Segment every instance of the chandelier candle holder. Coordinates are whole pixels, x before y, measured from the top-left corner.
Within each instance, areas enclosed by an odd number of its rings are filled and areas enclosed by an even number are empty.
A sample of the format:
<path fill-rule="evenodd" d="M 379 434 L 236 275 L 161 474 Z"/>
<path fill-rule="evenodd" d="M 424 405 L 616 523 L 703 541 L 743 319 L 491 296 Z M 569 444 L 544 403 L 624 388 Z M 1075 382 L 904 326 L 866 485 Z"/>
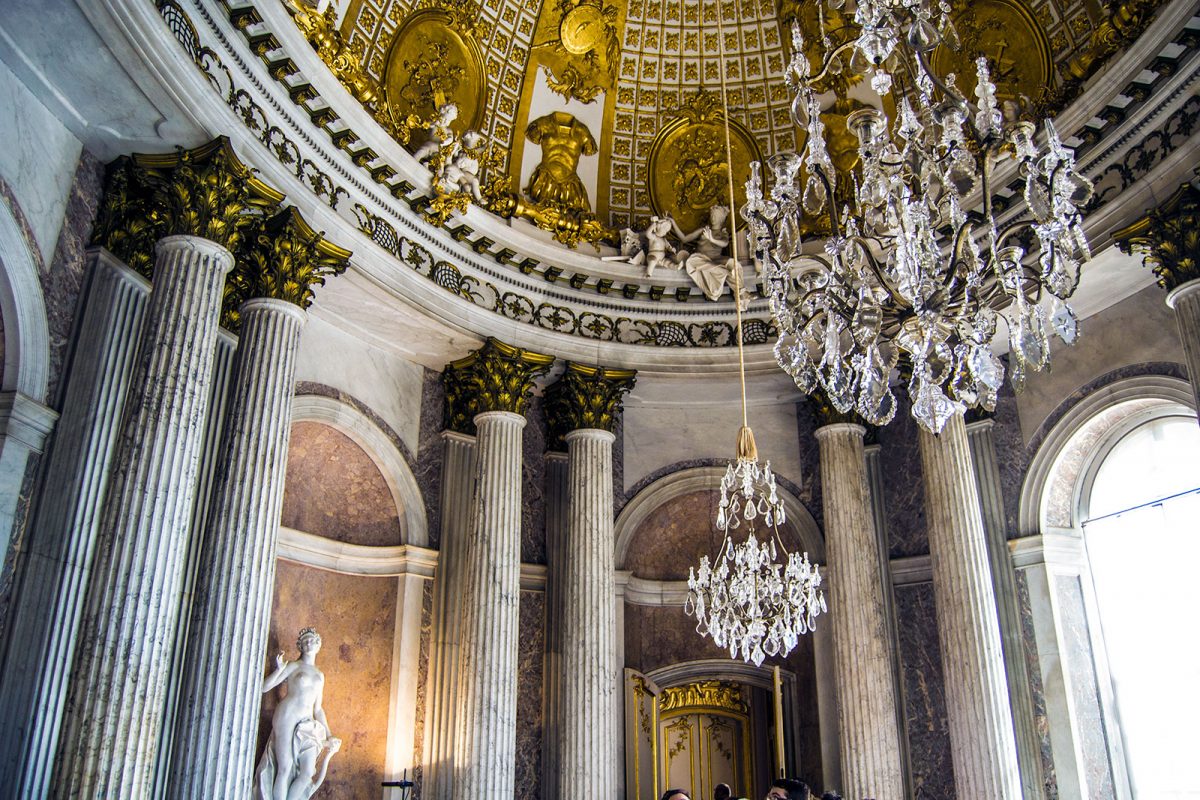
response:
<path fill-rule="evenodd" d="M 814 628 L 817 615 L 826 610 L 819 570 L 809 562 L 806 554 L 789 553 L 779 537 L 778 527 L 787 520 L 769 463 L 760 468 L 752 431 L 743 425 L 738 434 L 736 462 L 730 463 L 722 480 L 717 525 L 724 539 L 713 564 L 703 555 L 698 569 L 690 568 L 685 612 L 697 618 L 697 632 L 712 639 L 717 646 L 729 649 L 730 657 L 761 665 L 766 656 L 787 655 L 803 635 Z M 745 525 L 746 539 L 735 544 L 730 534 Z M 760 522 L 768 532 L 760 541 L 756 530 Z M 785 563 L 779 561 L 780 552 L 785 556 Z"/>
<path fill-rule="evenodd" d="M 887 424 L 897 408 L 889 381 L 904 358 L 914 419 L 927 430 L 937 434 L 951 415 L 970 406 L 993 410 L 1005 367 L 991 349 L 1001 320 L 1007 328 L 1012 384 L 1020 389 L 1028 372 L 1048 364 L 1050 330 L 1070 345 L 1078 335 L 1077 319 L 1067 302 L 1078 284 L 1081 264 L 1090 258 L 1080 211 L 1093 191 L 1049 120 L 1043 121 L 1044 145 L 1035 144 L 1035 123 L 1021 118 L 1016 103 L 999 103 L 986 58 L 977 57 L 974 103 L 955 88 L 955 75 L 937 76 L 930 65 L 930 52 L 940 44 L 958 48 L 947 1 L 861 0 L 854 6 L 853 25 L 837 29 L 837 47 L 823 29 L 821 69 L 813 74 L 799 23 L 792 26 L 793 49 L 785 79 L 793 93 L 792 116 L 808 135 L 803 152 L 780 152 L 765 160 L 772 184 L 767 193 L 761 164 L 752 164 L 743 210 L 756 260 L 762 265 L 770 308 L 779 330 L 775 358 L 805 394 L 822 388 L 839 413 L 856 412 L 871 425 Z M 817 84 L 836 74 L 870 75 L 870 86 L 880 97 L 896 91 L 894 121 L 872 106 L 848 114 L 847 126 L 857 139 L 858 163 L 840 194 L 835 194 L 837 176 L 826 143 Z M 998 223 L 994 200 L 997 165 L 1012 162 L 1023 182 L 1024 212 L 1013 222 Z M 818 253 L 801 243 L 802 218 L 827 216 L 830 234 Z M 841 18 L 844 0 L 822 0 L 820 20 Z"/>

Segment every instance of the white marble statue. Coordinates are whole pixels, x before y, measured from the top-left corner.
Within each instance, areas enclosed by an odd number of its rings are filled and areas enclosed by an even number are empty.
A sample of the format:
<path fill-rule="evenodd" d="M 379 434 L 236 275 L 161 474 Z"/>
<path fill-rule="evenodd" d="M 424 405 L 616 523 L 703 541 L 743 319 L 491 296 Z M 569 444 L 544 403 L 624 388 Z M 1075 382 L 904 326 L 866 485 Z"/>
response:
<path fill-rule="evenodd" d="M 282 684 L 286 684 L 286 693 L 280 700 L 273 714 L 271 734 L 258 765 L 255 777 L 258 800 L 308 800 L 325 780 L 330 758 L 340 749 L 341 741 L 331 736 L 322 703 L 324 675 L 315 665 L 315 657 L 321 646 L 321 638 L 313 628 L 305 628 L 300 632 L 297 643 L 300 660 L 287 662 L 282 651 L 275 656 L 275 670 L 264 678 L 263 694 Z"/>
<path fill-rule="evenodd" d="M 630 228 L 623 229 L 620 255 L 603 257 L 607 261 L 625 261 L 636 266 L 645 266 L 646 276 L 652 276 L 658 267 L 679 268 L 677 264 L 673 262 L 670 255 L 675 249 L 667 238 L 673 229 L 678 230 L 672 217 L 668 216 L 651 216 L 649 227 L 639 235 Z"/>
<path fill-rule="evenodd" d="M 443 190 L 447 192 L 468 192 L 478 204 L 482 202 L 482 197 L 479 178 L 480 163 L 476 153 L 483 136 L 478 131 L 468 130 L 463 135 L 460 141 L 456 141 L 449 151 L 448 158 L 440 179 Z"/>
<path fill-rule="evenodd" d="M 441 105 L 437 108 L 436 114 L 428 129 L 429 139 L 413 154 L 418 162 L 424 163 L 434 155 L 444 148 L 451 148 L 457 143 L 451 125 L 458 116 L 458 108 L 455 103 L 449 102 Z M 440 179 L 450 158 L 446 157 L 442 161 L 442 168 L 434 177 Z"/>
<path fill-rule="evenodd" d="M 671 221 L 672 229 L 684 245 L 699 240 L 692 253 L 681 248 L 675 262 L 684 269 L 709 300 L 715 301 L 719 298 L 730 275 L 736 266 L 733 259 L 724 255 L 725 248 L 729 245 L 729 237 L 725 230 L 729 209 L 722 205 L 715 205 L 710 210 L 709 224 L 687 234 L 683 233 L 675 222 Z"/>

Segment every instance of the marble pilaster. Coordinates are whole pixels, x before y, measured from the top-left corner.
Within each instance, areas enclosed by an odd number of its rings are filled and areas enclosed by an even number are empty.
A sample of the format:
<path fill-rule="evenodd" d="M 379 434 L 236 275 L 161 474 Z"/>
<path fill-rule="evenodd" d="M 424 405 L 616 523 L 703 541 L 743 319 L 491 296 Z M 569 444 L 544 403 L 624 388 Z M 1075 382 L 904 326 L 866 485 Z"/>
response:
<path fill-rule="evenodd" d="M 162 721 L 161 716 L 197 469 L 212 374 L 217 325 L 225 277 L 234 263 L 230 251 L 207 239 L 182 235 L 161 239 L 156 246 L 155 280 L 134 374 L 99 529 L 93 573 L 87 594 L 52 789 L 53 796 L 141 797 L 147 793 Z"/>
<path fill-rule="evenodd" d="M 1044 790 L 1040 754 L 1040 743 L 1033 714 L 1033 704 L 1024 650 L 1022 625 L 1017 603 L 1016 578 L 1006 534 L 1005 517 L 1000 474 L 993 437 L 995 422 L 991 419 L 982 419 L 966 425 L 980 500 L 982 517 L 997 609 L 1008 689 L 1011 704 L 1023 796 L 1027 798 L 1040 798 Z"/>
<path fill-rule="evenodd" d="M 897 704 L 884 617 L 883 592 L 891 587 L 880 584 L 881 569 L 878 546 L 867 491 L 863 427 L 850 423 L 836 423 L 818 428 L 829 582 L 830 618 L 834 636 L 843 789 L 846 796 L 899 800 L 905 794 L 896 711 Z"/>
<path fill-rule="evenodd" d="M 458 648 L 463 607 L 462 600 L 463 572 L 467 543 L 471 534 L 471 515 L 476 465 L 477 437 L 453 431 L 444 431 L 441 506 L 442 525 L 438 563 L 434 579 L 428 695 L 429 711 L 426 727 L 424 794 L 433 800 L 449 800 L 453 785 L 454 743 L 459 667 Z"/>
<path fill-rule="evenodd" d="M 609 720 L 618 680 L 615 645 L 615 611 L 612 600 L 615 593 L 612 494 L 612 432 L 585 427 L 566 434 L 569 449 L 568 554 L 562 591 L 563 613 L 561 681 L 562 701 L 558 731 L 561 741 L 557 781 L 559 797 L 612 798 L 616 793 L 612 765 L 616 757 L 612 731 L 598 721 Z"/>
<path fill-rule="evenodd" d="M 179 706 L 168 797 L 249 796 L 255 755 L 261 674 L 274 579 L 275 551 L 284 482 L 296 351 L 306 314 L 298 305 L 279 299 L 257 298 L 244 303 L 240 308 L 241 327 L 230 406 L 218 462 L 213 502 L 201 549 L 181 694 L 187 700 Z"/>
<path fill-rule="evenodd" d="M 462 573 L 463 616 L 459 640 L 459 672 L 452 797 L 456 800 L 476 800 L 482 797 L 512 797 L 515 789 L 515 740 L 519 605 L 522 439 L 525 417 L 511 411 L 486 411 L 473 418 L 477 432 L 477 464 L 470 539 L 467 544 Z"/>
<path fill-rule="evenodd" d="M 979 499 L 962 413 L 953 415 L 938 437 L 922 429 L 918 437 L 924 477 L 929 539 L 956 791 L 958 797 L 1015 800 L 1020 796 L 1020 780 L 999 629 Z"/>
<path fill-rule="evenodd" d="M 0 676 L 0 729 L 9 732 L 0 751 L 0 784 L 11 788 L 16 796 L 42 796 L 47 792 L 63 711 L 64 695 L 74 654 L 99 524 L 98 511 L 104 491 L 104 481 L 116 449 L 118 425 L 128 390 L 149 293 L 149 282 L 98 247 L 89 252 L 90 270 L 71 372 L 67 379 L 55 441 L 48 455 L 41 496 L 29 527 L 25 560 L 15 591 L 14 609 L 8 640 L 22 645 L 8 647 Z"/>

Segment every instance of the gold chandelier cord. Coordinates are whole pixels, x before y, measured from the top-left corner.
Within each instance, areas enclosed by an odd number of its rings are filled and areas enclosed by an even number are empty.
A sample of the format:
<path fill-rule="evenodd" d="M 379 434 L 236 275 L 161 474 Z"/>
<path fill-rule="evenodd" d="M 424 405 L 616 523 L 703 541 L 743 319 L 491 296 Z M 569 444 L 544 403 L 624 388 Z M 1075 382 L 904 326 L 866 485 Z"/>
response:
<path fill-rule="evenodd" d="M 742 427 L 749 428 L 748 423 L 741 300 L 743 290 L 741 268 L 738 252 L 738 236 L 737 217 L 729 120 L 729 109 L 727 97 L 726 63 L 724 47 L 722 0 L 715 0 L 718 35 L 719 74 L 720 80 L 728 183 L 730 199 L 729 214 L 731 233 L 730 245 L 733 264 L 731 275 L 733 282 L 736 315 L 742 416 Z"/>

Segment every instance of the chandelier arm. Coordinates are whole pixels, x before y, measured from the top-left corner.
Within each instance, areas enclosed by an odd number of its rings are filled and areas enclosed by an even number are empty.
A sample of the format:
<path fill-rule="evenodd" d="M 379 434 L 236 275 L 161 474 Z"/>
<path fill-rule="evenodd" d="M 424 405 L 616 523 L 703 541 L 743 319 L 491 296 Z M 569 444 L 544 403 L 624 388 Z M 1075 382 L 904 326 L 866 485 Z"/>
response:
<path fill-rule="evenodd" d="M 856 40 L 853 39 L 838 46 L 826 56 L 822 60 L 822 67 L 817 74 L 808 76 L 801 81 L 810 86 L 821 81 L 830 70 L 834 61 L 841 53 L 850 48 L 856 47 Z M 801 57 L 807 58 L 802 52 Z"/>
<path fill-rule="evenodd" d="M 923 72 L 934 84 L 939 89 L 962 111 L 967 115 L 967 122 L 973 126 L 972 117 L 977 113 L 978 109 L 962 95 L 940 78 L 932 69 L 922 51 L 916 48 L 911 48 Z"/>

